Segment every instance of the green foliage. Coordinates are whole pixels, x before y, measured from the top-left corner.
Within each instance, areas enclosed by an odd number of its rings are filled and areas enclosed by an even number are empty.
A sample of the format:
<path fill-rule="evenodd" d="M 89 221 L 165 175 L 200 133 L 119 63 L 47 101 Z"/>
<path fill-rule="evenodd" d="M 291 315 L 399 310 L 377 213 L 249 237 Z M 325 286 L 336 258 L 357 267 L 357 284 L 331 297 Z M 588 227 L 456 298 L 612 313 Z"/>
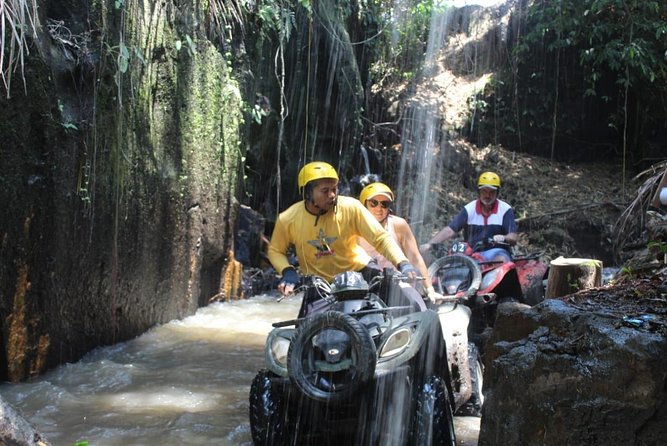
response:
<path fill-rule="evenodd" d="M 589 85 L 586 95 L 597 94 L 596 88 L 603 76 L 613 76 L 614 83 L 622 87 L 645 84 L 667 92 L 667 59 L 664 54 L 667 49 L 667 3 L 663 2 L 639 0 L 624 1 L 612 0 L 563 0 L 559 2 L 540 0 L 528 12 L 529 32 L 524 35 L 515 49 L 515 53 L 523 64 L 529 63 L 527 57 L 541 45 L 545 53 L 552 54 L 558 49 L 566 49 L 578 53 L 581 65 L 588 71 L 587 81 Z"/>
<path fill-rule="evenodd" d="M 658 251 L 663 254 L 667 254 L 667 242 L 664 242 L 652 241 L 648 243 L 647 247 L 650 249 L 654 249 Z"/>
<path fill-rule="evenodd" d="M 121 73 L 126 73 L 129 66 L 129 52 L 124 42 L 120 42 L 119 48 L 118 61 L 118 68 Z"/>
<path fill-rule="evenodd" d="M 636 272 L 629 266 L 622 266 L 620 270 L 620 274 L 628 277 L 631 278 L 631 279 L 636 277 Z"/>
<path fill-rule="evenodd" d="M 598 134 L 606 127 L 608 133 L 626 131 L 629 110 L 625 107 L 641 108 L 648 119 L 629 130 L 637 134 L 627 140 L 641 141 L 653 118 L 659 125 L 665 122 L 664 103 L 667 97 L 667 2 L 636 0 L 535 0 L 525 13 L 521 25 L 522 35 L 518 35 L 511 54 L 514 63 L 501 77 L 508 85 L 494 91 L 505 104 L 511 104 L 511 110 L 496 111 L 496 115 L 505 117 L 506 125 L 528 132 L 535 128 L 535 138 L 539 138 L 539 132 L 554 129 L 554 112 L 557 118 L 556 125 L 560 134 L 579 135 L 590 132 L 592 126 L 599 126 Z M 595 115 L 606 113 L 606 122 L 585 122 L 586 117 L 572 113 L 572 108 L 583 110 L 582 103 L 598 110 Z"/>
<path fill-rule="evenodd" d="M 430 0 L 414 0 L 402 2 L 379 1 L 366 3 L 360 10 L 360 21 L 364 29 L 371 31 L 368 35 L 371 40 L 366 46 L 365 50 L 373 54 L 370 72 L 375 91 L 379 91 L 383 85 L 393 82 L 411 81 L 422 65 L 427 44 L 432 14 L 443 8 L 442 2 Z"/>
<path fill-rule="evenodd" d="M 266 38 L 273 32 L 277 32 L 281 41 L 289 41 L 292 29 L 296 26 L 295 21 L 295 15 L 294 10 L 282 7 L 278 4 L 274 3 L 264 3 L 258 10 L 257 15 L 262 25 L 261 32 Z M 309 2 L 301 2 L 306 4 L 310 7 Z"/>
<path fill-rule="evenodd" d="M 667 242 L 654 241 L 650 241 L 647 246 L 650 252 L 656 253 L 657 258 L 660 254 L 662 257 L 661 259 L 663 263 L 667 263 Z"/>

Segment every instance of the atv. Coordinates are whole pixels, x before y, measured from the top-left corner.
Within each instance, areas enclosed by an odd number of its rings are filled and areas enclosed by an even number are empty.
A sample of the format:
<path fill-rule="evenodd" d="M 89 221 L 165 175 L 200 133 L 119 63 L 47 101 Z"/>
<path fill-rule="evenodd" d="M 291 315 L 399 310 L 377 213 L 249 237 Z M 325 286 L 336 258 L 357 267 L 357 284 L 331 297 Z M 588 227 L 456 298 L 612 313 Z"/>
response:
<path fill-rule="evenodd" d="M 401 275 L 386 270 L 368 283 L 358 272 L 346 272 L 335 277 L 331 284 L 318 277 L 308 277 L 303 287 L 302 318 L 275 323 L 267 338 L 265 350 L 266 367 L 258 372 L 251 385 L 249 415 L 252 438 L 255 445 L 353 444 L 362 445 L 456 445 L 453 423 L 454 403 L 446 349 L 438 316 L 433 310 L 416 311 L 409 305 L 387 305 L 408 286 Z"/>
<path fill-rule="evenodd" d="M 452 385 L 455 398 L 456 415 L 480 416 L 483 402 L 483 348 L 494 322 L 497 306 L 500 302 L 515 301 L 532 305 L 540 302 L 544 295 L 544 282 L 549 268 L 539 260 L 540 254 L 514 257 L 512 262 L 486 261 L 479 252 L 499 245 L 490 239 L 472 246 L 465 242 L 457 242 L 450 246 L 446 254 L 432 262 L 428 270 L 434 289 L 443 296 L 431 308 L 438 313 L 446 344 L 453 381 Z M 435 252 L 442 252 L 444 247 L 440 244 L 434 247 Z"/>

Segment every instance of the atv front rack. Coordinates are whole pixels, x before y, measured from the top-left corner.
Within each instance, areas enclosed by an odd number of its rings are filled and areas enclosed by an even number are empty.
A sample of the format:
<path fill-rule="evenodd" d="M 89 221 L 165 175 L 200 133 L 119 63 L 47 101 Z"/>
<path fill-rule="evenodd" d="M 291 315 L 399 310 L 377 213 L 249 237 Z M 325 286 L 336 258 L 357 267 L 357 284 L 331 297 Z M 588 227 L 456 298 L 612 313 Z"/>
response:
<path fill-rule="evenodd" d="M 391 307 L 381 308 L 366 310 L 362 310 L 351 313 L 345 313 L 355 317 L 359 317 L 370 314 L 386 313 L 402 311 L 409 310 L 413 308 L 410 306 L 395 306 Z M 271 324 L 275 328 L 280 328 L 294 325 L 297 326 L 308 318 L 309 316 L 300 318 L 278 322 Z"/>

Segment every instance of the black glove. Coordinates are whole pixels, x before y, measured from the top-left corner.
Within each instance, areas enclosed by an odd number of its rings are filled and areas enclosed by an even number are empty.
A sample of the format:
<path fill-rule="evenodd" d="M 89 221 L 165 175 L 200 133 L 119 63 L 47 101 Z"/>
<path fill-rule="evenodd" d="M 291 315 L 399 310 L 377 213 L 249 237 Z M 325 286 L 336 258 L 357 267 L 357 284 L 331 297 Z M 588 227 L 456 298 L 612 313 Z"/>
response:
<path fill-rule="evenodd" d="M 280 282 L 282 284 L 286 284 L 295 285 L 299 283 L 300 277 L 296 270 L 290 267 L 283 269 L 282 278 Z"/>
<path fill-rule="evenodd" d="M 417 275 L 417 270 L 408 262 L 402 262 L 399 266 L 399 267 L 401 274 L 405 275 L 409 275 L 409 273 L 413 273 L 416 277 Z"/>

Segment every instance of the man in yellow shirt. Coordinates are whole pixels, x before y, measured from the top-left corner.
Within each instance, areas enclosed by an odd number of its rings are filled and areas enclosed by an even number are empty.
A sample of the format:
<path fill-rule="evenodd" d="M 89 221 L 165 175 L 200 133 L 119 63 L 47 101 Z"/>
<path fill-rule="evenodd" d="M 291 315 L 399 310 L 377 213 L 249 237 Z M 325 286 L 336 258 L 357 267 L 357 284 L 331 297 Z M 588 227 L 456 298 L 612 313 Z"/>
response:
<path fill-rule="evenodd" d="M 393 238 L 382 227 L 367 209 L 355 198 L 338 195 L 338 176 L 336 170 L 328 163 L 316 161 L 306 164 L 298 174 L 298 186 L 304 200 L 296 203 L 280 214 L 276 222 L 269 246 L 268 255 L 271 264 L 283 276 L 277 288 L 282 295 L 290 295 L 301 277 L 289 263 L 287 256 L 287 251 L 290 245 L 294 245 L 301 273 L 305 275 L 318 275 L 329 281 L 338 273 L 349 271 L 369 272 L 371 257 L 357 244 L 357 237 L 362 237 L 367 240 L 402 273 L 414 279 L 416 271 Z"/>

